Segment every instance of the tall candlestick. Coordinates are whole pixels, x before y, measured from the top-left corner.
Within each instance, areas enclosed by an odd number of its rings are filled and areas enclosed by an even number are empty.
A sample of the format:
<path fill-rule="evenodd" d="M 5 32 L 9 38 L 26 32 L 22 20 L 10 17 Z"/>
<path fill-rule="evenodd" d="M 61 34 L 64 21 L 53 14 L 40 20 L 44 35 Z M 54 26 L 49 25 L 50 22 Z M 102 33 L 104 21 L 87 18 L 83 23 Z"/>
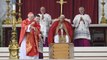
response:
<path fill-rule="evenodd" d="M 9 56 L 10 60 L 13 59 L 14 60 L 19 59 L 19 46 L 17 40 L 16 25 L 16 11 L 12 10 L 12 22 L 13 20 L 12 27 L 12 35 L 9 45 Z"/>
<path fill-rule="evenodd" d="M 19 0 L 19 3 L 17 3 L 19 7 L 19 11 L 18 15 L 19 17 L 18 18 L 18 22 L 16 23 L 20 24 L 22 22 L 21 13 L 21 7 L 22 5 L 21 0 Z"/>
<path fill-rule="evenodd" d="M 106 24 L 107 24 L 107 21 L 105 17 L 104 7 L 105 3 L 104 0 L 102 0 L 102 4 L 101 2 L 102 6 L 102 15 L 101 22 L 99 23 Z"/>
<path fill-rule="evenodd" d="M 17 5 L 13 4 L 13 10 L 16 10 L 16 6 Z"/>
<path fill-rule="evenodd" d="M 7 14 L 6 20 L 3 21 L 4 24 L 10 24 L 11 23 L 10 19 L 11 21 L 10 16 L 10 11 L 9 13 L 10 9 L 10 5 L 9 7 L 10 1 L 11 0 L 6 0 L 7 6 L 7 12 L 6 16 Z"/>

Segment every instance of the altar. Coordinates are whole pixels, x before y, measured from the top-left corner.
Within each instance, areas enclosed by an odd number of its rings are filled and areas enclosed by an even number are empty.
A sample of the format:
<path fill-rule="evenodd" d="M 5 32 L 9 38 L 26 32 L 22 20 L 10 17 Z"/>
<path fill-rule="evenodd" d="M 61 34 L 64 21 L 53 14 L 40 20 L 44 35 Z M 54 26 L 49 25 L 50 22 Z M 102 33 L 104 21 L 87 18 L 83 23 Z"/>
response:
<path fill-rule="evenodd" d="M 91 38 L 91 46 L 107 46 L 107 24 L 90 24 L 90 28 Z M 12 25 L 2 25 L 2 29 L 3 33 L 1 34 L 2 36 L 2 40 L 3 44 L 2 42 L 1 46 L 6 47 L 9 45 L 9 41 L 11 40 L 10 36 L 11 38 L 11 32 L 12 28 L 11 30 Z M 17 29 L 17 41 L 19 39 L 20 29 L 21 25 L 19 24 L 16 25 Z M 72 26 L 74 26 L 73 23 Z"/>

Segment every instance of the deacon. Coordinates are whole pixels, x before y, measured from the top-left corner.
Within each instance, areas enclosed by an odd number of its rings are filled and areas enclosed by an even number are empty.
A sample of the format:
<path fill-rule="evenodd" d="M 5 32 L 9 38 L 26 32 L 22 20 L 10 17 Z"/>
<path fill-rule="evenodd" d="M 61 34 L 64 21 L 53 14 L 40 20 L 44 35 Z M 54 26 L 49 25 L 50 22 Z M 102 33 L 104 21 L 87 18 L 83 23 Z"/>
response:
<path fill-rule="evenodd" d="M 40 37 L 39 38 L 40 30 L 40 26 L 37 21 L 41 18 L 40 17 L 38 14 L 34 20 L 34 15 L 31 11 L 29 14 L 28 12 L 28 18 L 22 21 L 21 26 L 20 39 L 19 40 L 20 50 L 19 48 L 20 53 L 19 56 L 20 54 L 20 59 L 38 59 L 39 58 L 39 54 L 38 49 L 39 51 L 38 46 L 39 39 Z"/>
<path fill-rule="evenodd" d="M 52 20 L 50 15 L 47 13 L 46 14 L 46 10 L 45 7 L 41 7 L 40 10 L 41 13 L 39 14 L 40 16 L 40 22 L 41 30 L 40 28 L 41 31 L 44 43 L 44 46 L 47 47 L 48 46 L 47 42 L 47 38 L 48 32 L 51 22 L 51 20 Z"/>
<path fill-rule="evenodd" d="M 90 37 L 89 26 L 91 22 L 91 19 L 89 15 L 84 13 L 85 11 L 84 7 L 80 7 L 79 10 L 80 14 L 76 15 L 73 21 L 74 27 L 75 27 L 74 38 L 74 45 L 77 46 L 90 46 L 90 42 L 91 38 Z"/>
<path fill-rule="evenodd" d="M 52 25 L 49 30 L 48 38 L 48 42 L 49 44 L 54 43 L 71 43 L 72 42 L 73 34 L 73 30 L 71 24 L 68 19 L 66 19 L 64 15 L 62 15 L 57 19 L 55 19 Z"/>
<path fill-rule="evenodd" d="M 43 50 L 43 46 L 46 47 L 48 47 L 48 43 L 47 39 L 48 31 L 51 23 L 51 19 L 52 20 L 50 15 L 47 13 L 46 14 L 46 10 L 45 7 L 41 7 L 40 10 L 41 13 L 39 14 L 40 16 L 40 23 L 41 29 L 40 29 L 43 42 L 41 40 L 39 43 L 40 49 L 39 58 L 42 59 L 43 57 L 43 52 L 42 54 Z"/>

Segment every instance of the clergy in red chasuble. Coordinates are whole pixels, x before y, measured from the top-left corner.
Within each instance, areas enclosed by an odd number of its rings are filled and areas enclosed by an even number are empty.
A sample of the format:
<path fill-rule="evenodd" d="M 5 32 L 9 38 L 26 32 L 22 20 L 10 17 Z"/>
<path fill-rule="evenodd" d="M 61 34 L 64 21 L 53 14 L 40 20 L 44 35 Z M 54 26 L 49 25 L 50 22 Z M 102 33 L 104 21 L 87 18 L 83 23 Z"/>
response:
<path fill-rule="evenodd" d="M 31 11 L 28 15 L 28 18 L 22 21 L 21 26 L 20 38 L 19 42 L 20 48 L 20 52 L 19 56 L 20 54 L 20 59 L 38 59 L 39 54 L 38 56 L 39 52 L 38 51 L 38 44 L 39 40 L 40 36 L 39 38 L 40 30 L 40 26 L 38 22 L 36 21 L 40 19 L 40 18 L 39 14 L 37 17 L 36 15 L 36 20 L 34 19 L 34 15 Z"/>
<path fill-rule="evenodd" d="M 70 20 L 66 19 L 64 15 L 62 15 L 57 19 L 55 19 L 49 30 L 48 37 L 48 42 L 49 44 L 54 43 L 71 43 L 73 38 L 73 31 L 72 26 L 70 22 Z"/>

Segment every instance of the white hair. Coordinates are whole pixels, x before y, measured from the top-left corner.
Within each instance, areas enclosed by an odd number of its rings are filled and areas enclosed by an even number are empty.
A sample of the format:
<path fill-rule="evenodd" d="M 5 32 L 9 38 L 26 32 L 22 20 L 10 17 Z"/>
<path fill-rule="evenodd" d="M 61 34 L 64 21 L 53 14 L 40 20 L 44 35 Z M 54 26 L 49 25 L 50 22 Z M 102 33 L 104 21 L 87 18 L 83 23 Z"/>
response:
<path fill-rule="evenodd" d="M 34 16 L 34 14 L 28 14 L 28 17 Z"/>

